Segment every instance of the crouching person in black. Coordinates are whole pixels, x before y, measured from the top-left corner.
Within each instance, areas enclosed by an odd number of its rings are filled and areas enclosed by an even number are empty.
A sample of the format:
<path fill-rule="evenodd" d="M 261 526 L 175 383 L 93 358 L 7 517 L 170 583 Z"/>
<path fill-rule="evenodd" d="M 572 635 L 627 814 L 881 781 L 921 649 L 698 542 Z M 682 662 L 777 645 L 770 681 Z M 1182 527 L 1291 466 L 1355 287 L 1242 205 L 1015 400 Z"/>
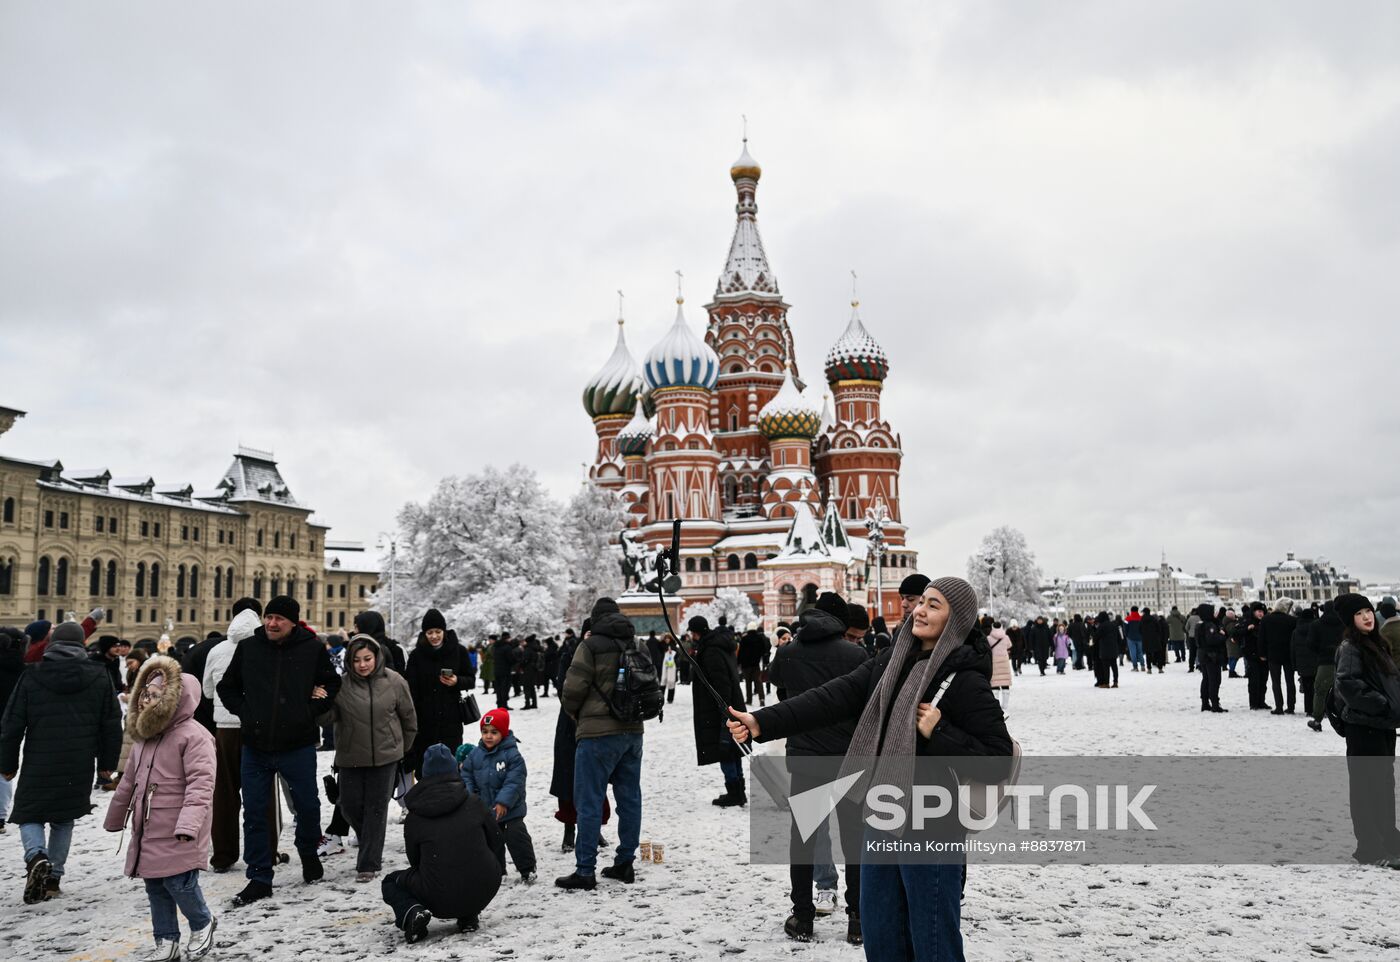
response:
<path fill-rule="evenodd" d="M 383 900 L 393 908 L 396 925 L 404 931 L 406 942 L 415 943 L 425 937 L 431 918 L 456 918 L 459 932 L 476 931 L 479 914 L 497 894 L 505 867 L 505 849 L 503 837 L 481 799 L 465 790 L 452 752 L 443 744 L 430 745 L 423 757 L 420 781 L 404 796 L 408 814 L 404 827 L 406 848 L 410 869 L 389 873 L 382 881 Z"/>

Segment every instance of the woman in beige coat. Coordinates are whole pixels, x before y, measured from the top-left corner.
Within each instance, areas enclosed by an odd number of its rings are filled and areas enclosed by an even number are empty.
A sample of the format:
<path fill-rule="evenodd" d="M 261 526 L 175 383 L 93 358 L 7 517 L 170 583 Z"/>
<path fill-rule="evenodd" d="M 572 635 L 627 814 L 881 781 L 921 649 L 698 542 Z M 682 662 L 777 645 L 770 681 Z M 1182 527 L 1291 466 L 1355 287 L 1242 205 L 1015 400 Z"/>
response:
<path fill-rule="evenodd" d="M 336 752 L 335 763 L 339 773 L 339 808 L 358 836 L 357 882 L 370 882 L 380 870 L 388 810 L 399 764 L 417 735 L 417 719 L 409 687 L 403 676 L 387 668 L 384 650 L 371 636 L 360 634 L 352 638 L 347 649 L 347 667 L 343 684 L 333 704 L 321 721 L 334 723 Z"/>
<path fill-rule="evenodd" d="M 1009 710 L 1009 699 L 1013 673 L 1010 649 L 1011 645 L 1010 638 L 999 621 L 994 621 L 992 630 L 988 633 L 988 642 L 992 656 L 992 668 L 991 685 L 1001 705 L 1004 716 Z"/>

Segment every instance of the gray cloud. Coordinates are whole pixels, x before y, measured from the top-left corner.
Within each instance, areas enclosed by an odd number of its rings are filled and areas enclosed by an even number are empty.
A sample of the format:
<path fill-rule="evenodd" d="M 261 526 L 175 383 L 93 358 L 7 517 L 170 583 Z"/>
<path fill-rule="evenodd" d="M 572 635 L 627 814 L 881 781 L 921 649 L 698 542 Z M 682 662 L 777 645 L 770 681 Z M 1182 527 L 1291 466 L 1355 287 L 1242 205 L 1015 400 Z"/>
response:
<path fill-rule="evenodd" d="M 670 321 L 674 268 L 684 268 L 690 320 L 698 327 L 732 228 L 733 193 L 725 174 L 745 111 L 764 172 L 760 224 L 792 313 L 799 357 L 810 380 L 846 320 L 850 267 L 859 270 L 866 323 L 894 358 L 886 405 L 906 443 L 906 511 L 927 569 L 958 570 L 984 530 L 1003 522 L 1023 527 L 1048 573 L 1071 576 L 1104 564 L 1153 563 L 1163 547 L 1177 564 L 1225 575 L 1259 570 L 1288 550 L 1326 554 L 1368 576 L 1399 574 L 1384 522 L 1395 515 L 1400 466 L 1382 447 L 1400 428 L 1390 395 L 1400 277 L 1394 269 L 1400 34 L 1393 5 L 1237 4 L 1077 4 L 1047 13 L 1018 4 L 880 4 L 852 12 L 794 4 L 421 6 L 404 4 L 245 6 L 234 10 L 151 3 L 114 9 L 60 4 L 6 6 L 0 19 L 0 349 L 10 377 L 0 401 L 32 412 L 2 442 L 7 453 L 210 484 L 238 442 L 276 448 L 292 487 L 344 536 L 371 539 L 441 475 L 520 460 L 534 464 L 560 496 L 578 484 L 593 444 L 578 390 L 611 349 L 616 287 L 626 289 L 630 343 L 640 357 Z"/>

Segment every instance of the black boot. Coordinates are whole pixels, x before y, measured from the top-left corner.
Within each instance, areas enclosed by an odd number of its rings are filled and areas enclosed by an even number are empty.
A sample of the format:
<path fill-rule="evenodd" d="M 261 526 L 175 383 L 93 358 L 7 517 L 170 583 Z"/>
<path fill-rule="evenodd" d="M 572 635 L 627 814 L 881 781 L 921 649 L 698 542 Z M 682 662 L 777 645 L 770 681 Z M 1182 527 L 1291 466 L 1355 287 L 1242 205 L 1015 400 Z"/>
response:
<path fill-rule="evenodd" d="M 313 849 L 306 852 L 301 853 L 302 871 L 304 882 L 308 884 L 320 881 L 324 876 L 324 870 L 319 857 Z"/>
<path fill-rule="evenodd" d="M 746 806 L 747 799 L 744 779 L 741 776 L 738 780 L 726 781 L 726 793 L 712 800 L 712 804 L 722 807 Z"/>
<path fill-rule="evenodd" d="M 863 945 L 863 939 L 860 916 L 857 914 L 850 914 L 848 918 L 848 926 L 846 938 L 847 942 L 854 945 Z"/>
<path fill-rule="evenodd" d="M 477 932 L 479 928 L 479 917 L 474 915 L 457 919 L 457 925 L 459 933 Z"/>
<path fill-rule="evenodd" d="M 555 885 L 560 888 L 568 890 L 593 890 L 596 886 L 596 879 L 592 876 L 581 876 L 576 872 L 566 876 L 556 878 Z"/>
<path fill-rule="evenodd" d="M 576 825 L 567 823 L 564 827 L 564 833 L 561 850 L 564 852 L 572 852 L 575 848 L 575 839 Z"/>
<path fill-rule="evenodd" d="M 630 861 L 623 863 L 619 863 L 603 868 L 600 873 L 605 877 L 631 885 L 635 880 L 634 862 Z"/>
<path fill-rule="evenodd" d="M 39 852 L 28 861 L 26 881 L 23 896 L 23 904 L 35 904 L 42 901 L 46 898 L 46 884 L 51 872 L 51 863 L 46 854 Z"/>
<path fill-rule="evenodd" d="M 408 944 L 414 944 L 422 940 L 427 934 L 428 926 L 432 918 L 430 911 L 421 905 L 415 905 L 407 913 L 404 920 L 403 929 L 405 940 Z"/>
<path fill-rule="evenodd" d="M 811 941 L 813 934 L 813 921 L 809 919 L 800 919 L 795 915 L 790 915 L 784 924 L 784 931 L 790 939 L 803 942 Z"/>
<path fill-rule="evenodd" d="M 273 890 L 270 884 L 254 880 L 248 882 L 244 889 L 234 896 L 233 905 L 241 907 L 271 896 Z"/>

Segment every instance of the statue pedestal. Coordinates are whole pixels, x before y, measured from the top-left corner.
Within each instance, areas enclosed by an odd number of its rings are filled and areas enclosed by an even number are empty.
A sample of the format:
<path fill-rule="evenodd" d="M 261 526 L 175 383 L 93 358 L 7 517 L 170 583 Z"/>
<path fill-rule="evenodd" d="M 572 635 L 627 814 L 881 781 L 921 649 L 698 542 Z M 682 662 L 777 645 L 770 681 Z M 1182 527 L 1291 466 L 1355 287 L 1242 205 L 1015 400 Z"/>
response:
<path fill-rule="evenodd" d="M 671 630 L 667 627 L 665 615 L 669 614 L 672 624 L 678 632 L 684 633 L 684 626 L 678 622 L 684 601 L 680 596 L 667 595 L 663 598 L 653 593 L 629 591 L 616 598 L 621 613 L 631 621 L 635 628 L 638 639 L 644 639 L 652 631 L 662 638 Z"/>

